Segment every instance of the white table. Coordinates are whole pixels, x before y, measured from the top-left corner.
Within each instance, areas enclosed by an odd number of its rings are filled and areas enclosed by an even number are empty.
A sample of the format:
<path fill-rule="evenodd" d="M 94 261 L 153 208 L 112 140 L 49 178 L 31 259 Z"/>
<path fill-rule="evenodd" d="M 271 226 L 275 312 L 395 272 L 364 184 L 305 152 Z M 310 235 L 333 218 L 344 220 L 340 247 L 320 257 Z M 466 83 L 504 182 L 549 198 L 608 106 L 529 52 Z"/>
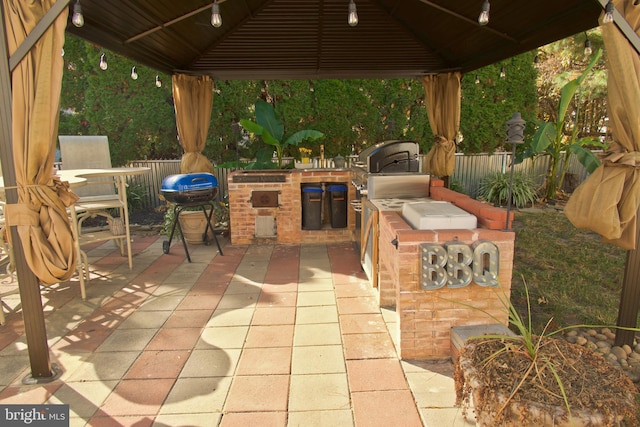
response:
<path fill-rule="evenodd" d="M 118 168 L 94 169 L 81 169 L 61 170 L 56 173 L 62 181 L 67 181 L 72 188 L 80 186 L 91 186 L 90 178 L 107 178 L 107 181 L 100 181 L 101 187 L 106 183 L 112 183 L 117 190 L 114 194 L 108 195 L 84 196 L 80 198 L 70 210 L 72 226 L 77 239 L 78 261 L 78 270 L 80 279 L 82 299 L 86 299 L 85 282 L 89 280 L 89 274 L 88 259 L 85 253 L 81 250 L 81 246 L 90 243 L 112 240 L 118 244 L 122 255 L 126 252 L 128 257 L 129 269 L 133 267 L 126 184 L 126 177 L 145 174 L 151 169 L 147 167 L 122 167 Z M 106 217 L 110 224 L 109 230 L 103 230 L 82 233 L 82 224 L 86 218 L 101 216 Z M 108 213 L 108 209 L 117 209 L 121 216 L 115 219 Z"/>

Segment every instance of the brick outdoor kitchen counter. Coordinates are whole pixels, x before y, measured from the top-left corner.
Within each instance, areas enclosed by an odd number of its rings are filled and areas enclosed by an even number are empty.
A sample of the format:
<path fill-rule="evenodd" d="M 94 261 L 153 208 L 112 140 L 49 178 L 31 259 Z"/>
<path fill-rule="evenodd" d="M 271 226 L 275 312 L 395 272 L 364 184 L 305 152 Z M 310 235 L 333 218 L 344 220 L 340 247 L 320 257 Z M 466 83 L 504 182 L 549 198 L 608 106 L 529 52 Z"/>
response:
<path fill-rule="evenodd" d="M 398 211 L 380 211 L 379 216 L 377 265 L 377 286 L 380 306 L 394 307 L 397 315 L 397 331 L 392 331 L 397 337 L 397 353 L 406 360 L 451 358 L 451 328 L 458 326 L 496 324 L 508 325 L 508 314 L 500 298 L 510 298 L 515 232 L 505 230 L 507 214 L 506 210 L 494 207 L 443 187 L 442 180 L 431 179 L 429 197 L 436 201 L 447 201 L 477 217 L 477 229 L 416 230 L 409 225 Z M 307 184 L 346 184 L 348 201 L 355 200 L 355 190 L 351 184 L 352 172 L 348 169 L 320 169 L 255 172 L 253 178 L 246 178 L 249 174 L 241 171 L 232 173 L 228 179 L 231 228 L 231 241 L 233 245 L 280 243 L 321 243 L 359 241 L 361 237 L 355 227 L 356 221 L 354 209 L 347 208 L 347 228 L 332 228 L 327 222 L 325 209 L 322 227 L 316 230 L 302 230 L 302 187 Z M 425 274 L 425 245 L 444 253 L 448 251 L 453 263 L 467 266 L 450 273 L 453 280 L 437 286 L 430 286 L 429 274 Z M 494 281 L 478 278 L 476 267 L 485 272 L 490 264 L 494 272 Z M 471 272 L 474 278 L 461 286 L 455 279 Z M 256 200 L 255 193 L 265 198 L 267 206 Z M 461 253 L 451 254 L 451 248 L 464 249 Z M 322 206 L 327 205 L 326 191 Z M 269 195 L 276 198 L 269 203 Z M 488 246 L 492 251 L 481 251 Z M 470 265 L 480 261 L 481 266 Z"/>

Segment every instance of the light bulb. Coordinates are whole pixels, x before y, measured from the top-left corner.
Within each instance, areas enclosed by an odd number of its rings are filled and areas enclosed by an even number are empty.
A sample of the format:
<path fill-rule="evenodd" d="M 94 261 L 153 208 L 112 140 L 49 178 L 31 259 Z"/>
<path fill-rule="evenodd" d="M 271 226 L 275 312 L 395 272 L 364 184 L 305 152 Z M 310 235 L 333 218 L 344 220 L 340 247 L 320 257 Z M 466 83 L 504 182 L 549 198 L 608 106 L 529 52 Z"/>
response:
<path fill-rule="evenodd" d="M 217 28 L 221 27 L 222 23 L 222 17 L 221 17 L 219 5 L 216 0 L 213 4 L 212 7 L 211 25 L 216 28 Z"/>
<path fill-rule="evenodd" d="M 488 0 L 485 0 L 482 6 L 482 9 L 478 19 L 478 23 L 481 25 L 487 25 L 489 21 L 490 4 Z"/>
<path fill-rule="evenodd" d="M 131 77 L 133 80 L 137 80 L 138 78 L 138 74 L 135 66 L 133 66 L 131 72 Z"/>
<path fill-rule="evenodd" d="M 356 5 L 353 0 L 350 0 L 349 7 L 348 20 L 348 24 L 351 26 L 356 26 L 358 23 L 358 17 L 357 12 Z"/>
<path fill-rule="evenodd" d="M 475 84 L 479 84 L 480 82 L 480 80 L 477 74 L 476 73 L 475 80 Z"/>
<path fill-rule="evenodd" d="M 156 75 L 155 82 L 156 87 L 160 88 L 162 85 L 162 83 L 159 77 L 159 75 Z"/>
<path fill-rule="evenodd" d="M 61 56 L 64 57 L 65 53 L 64 48 L 62 48 L 61 51 Z"/>
<path fill-rule="evenodd" d="M 99 66 L 102 71 L 107 70 L 108 66 L 104 52 L 102 55 L 101 53 L 100 59 Z"/>
<path fill-rule="evenodd" d="M 74 26 L 78 27 L 82 27 L 84 24 L 84 18 L 82 13 L 82 9 L 79 0 L 77 0 L 76 3 L 73 8 L 72 22 Z"/>
<path fill-rule="evenodd" d="M 610 23 L 614 21 L 614 17 L 613 15 L 614 9 L 615 9 L 612 1 L 611 0 L 606 4 L 605 9 L 605 14 L 603 18 L 603 24 Z"/>
<path fill-rule="evenodd" d="M 584 53 L 586 56 L 590 56 L 592 53 L 592 48 L 591 41 L 587 38 L 584 45 Z"/>
<path fill-rule="evenodd" d="M 500 74 L 500 78 L 505 78 L 506 76 L 506 72 L 504 67 L 505 66 L 501 67 Z"/>

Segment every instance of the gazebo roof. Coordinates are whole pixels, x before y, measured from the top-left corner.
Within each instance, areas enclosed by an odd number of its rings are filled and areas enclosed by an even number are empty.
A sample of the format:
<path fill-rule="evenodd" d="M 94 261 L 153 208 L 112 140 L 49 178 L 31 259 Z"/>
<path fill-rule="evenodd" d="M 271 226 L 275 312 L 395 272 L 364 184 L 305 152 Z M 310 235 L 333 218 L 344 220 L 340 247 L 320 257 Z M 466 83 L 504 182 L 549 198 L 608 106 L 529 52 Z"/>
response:
<path fill-rule="evenodd" d="M 464 73 L 597 26 L 602 6 L 597 0 L 543 0 L 531 1 L 491 0 L 490 23 L 483 27 L 476 22 L 484 0 L 355 0 L 360 23 L 352 28 L 347 23 L 349 0 L 218 0 L 224 25 L 215 29 L 211 24 L 211 0 L 80 0 L 86 25 L 80 28 L 72 26 L 70 13 L 67 31 L 162 72 L 209 75 L 216 79 L 390 78 L 407 77 L 457 70 Z"/>

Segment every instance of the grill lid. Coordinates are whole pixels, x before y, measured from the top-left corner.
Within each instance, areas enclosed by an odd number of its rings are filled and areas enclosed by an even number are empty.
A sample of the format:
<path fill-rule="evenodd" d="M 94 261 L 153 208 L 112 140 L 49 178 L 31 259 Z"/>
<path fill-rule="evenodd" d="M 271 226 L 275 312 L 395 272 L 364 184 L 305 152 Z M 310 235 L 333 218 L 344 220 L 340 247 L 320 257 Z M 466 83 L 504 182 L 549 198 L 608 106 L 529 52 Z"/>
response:
<path fill-rule="evenodd" d="M 189 203 L 206 202 L 212 200 L 217 196 L 218 188 L 217 178 L 213 174 L 207 173 L 192 173 L 190 174 L 180 174 L 166 176 L 162 183 L 161 191 L 166 200 L 177 203 Z"/>
<path fill-rule="evenodd" d="M 417 142 L 408 140 L 390 140 L 377 143 L 363 150 L 359 155 L 359 162 L 365 165 L 368 173 L 388 173 L 411 172 L 419 172 L 419 162 L 418 158 L 419 150 L 419 145 Z"/>

